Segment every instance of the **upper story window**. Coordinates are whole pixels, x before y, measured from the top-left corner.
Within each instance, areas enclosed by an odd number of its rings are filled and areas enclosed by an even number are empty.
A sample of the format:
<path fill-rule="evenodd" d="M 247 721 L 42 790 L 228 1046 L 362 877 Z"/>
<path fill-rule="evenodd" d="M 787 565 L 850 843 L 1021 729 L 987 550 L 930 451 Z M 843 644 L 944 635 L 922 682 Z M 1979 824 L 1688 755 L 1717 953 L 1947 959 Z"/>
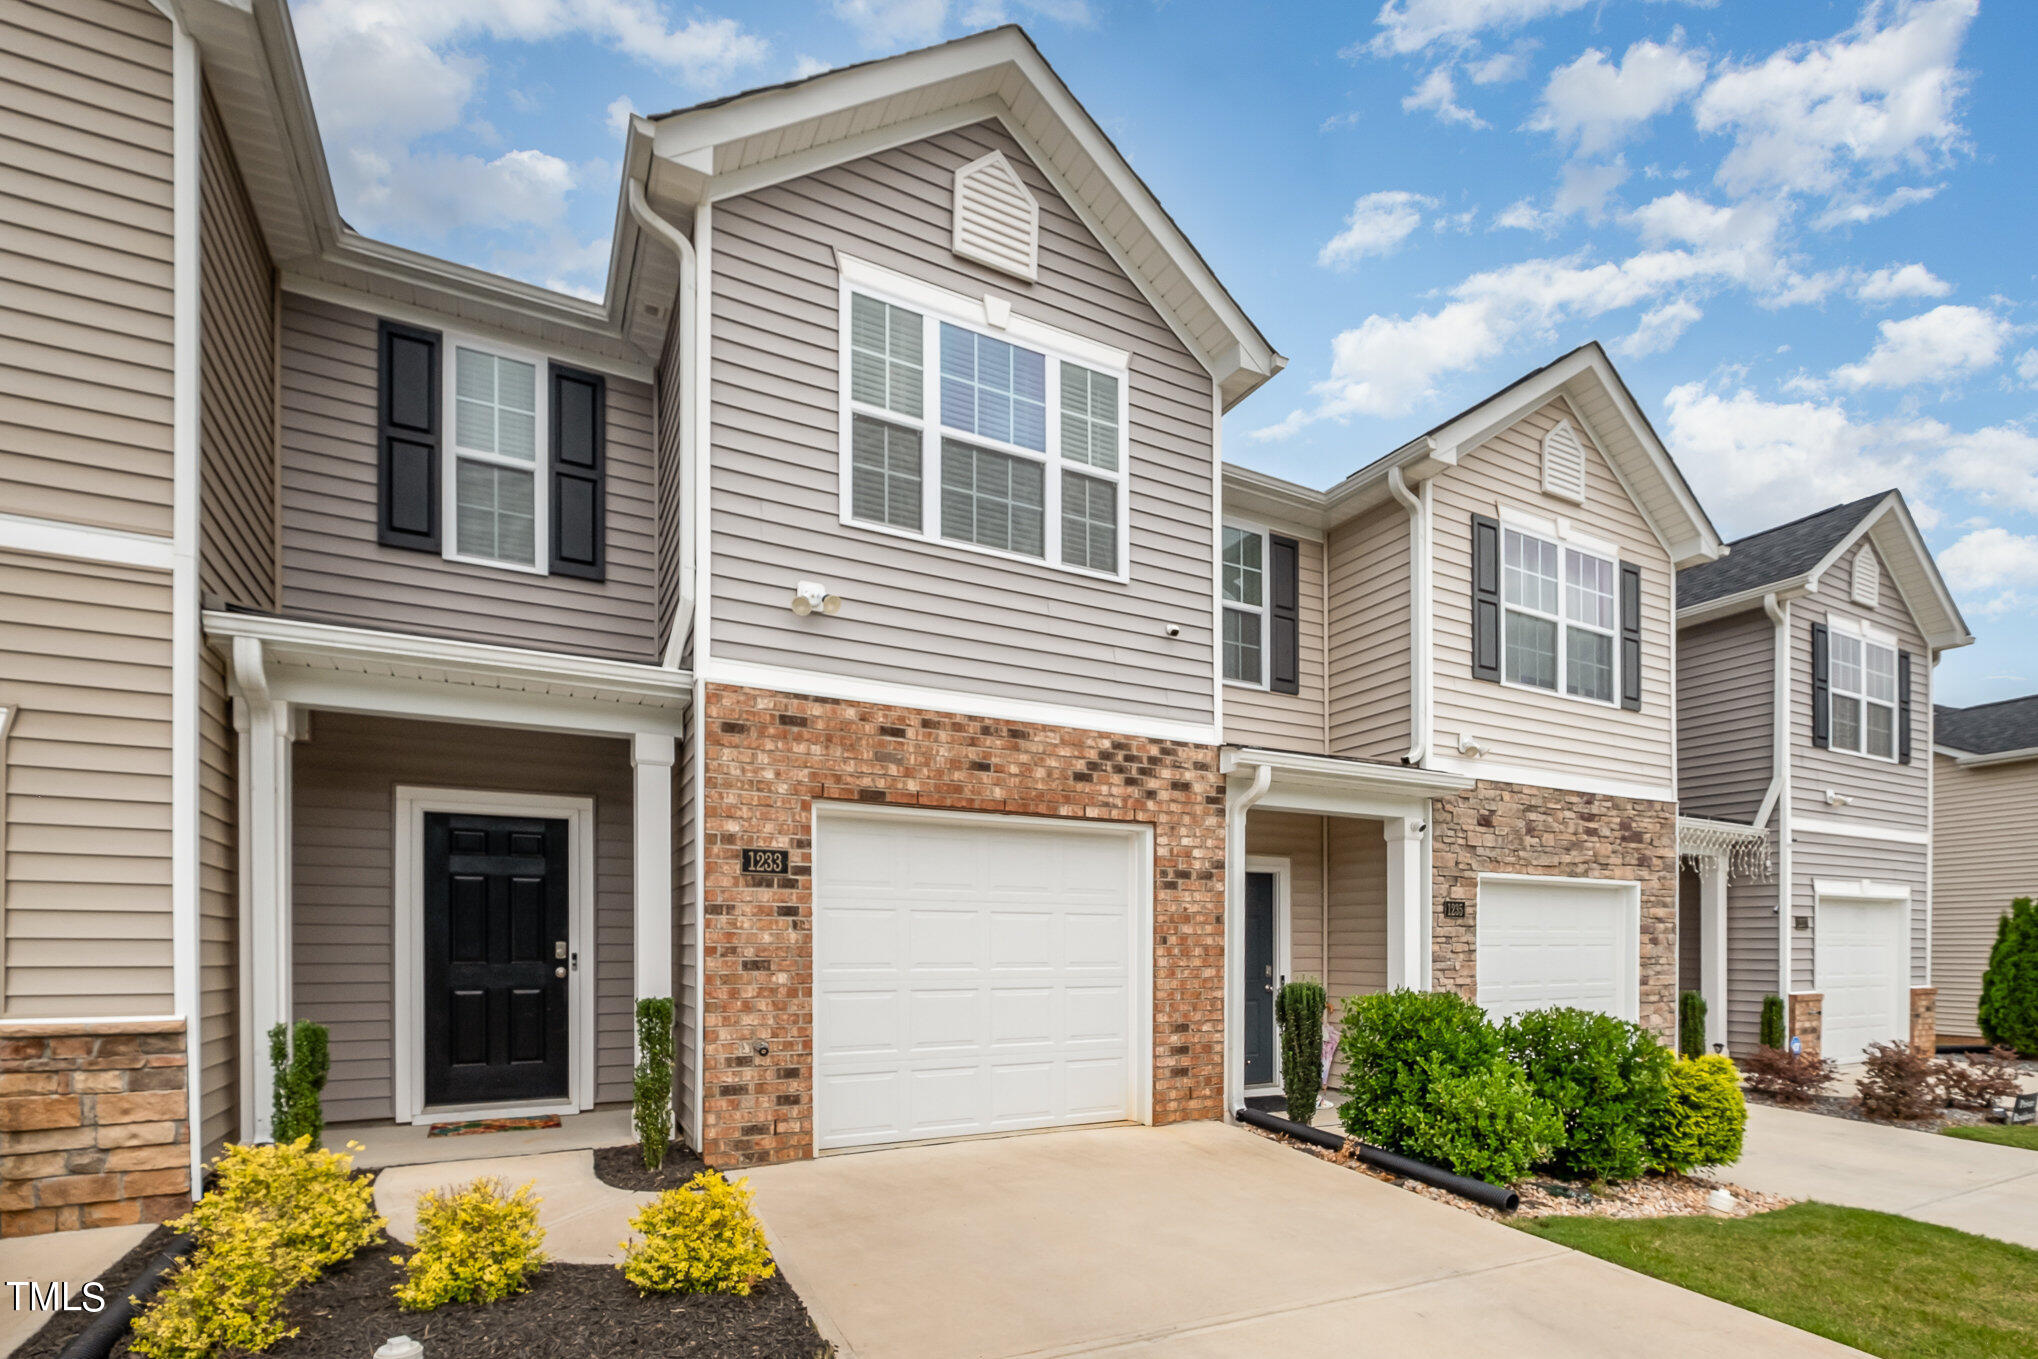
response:
<path fill-rule="evenodd" d="M 1892 761 L 1897 758 L 1898 650 L 1893 641 L 1868 629 L 1854 630 L 1842 619 L 1830 619 L 1830 747 Z"/>
<path fill-rule="evenodd" d="M 1618 566 L 1613 557 L 1544 538 L 1510 525 L 1502 527 L 1503 679 L 1508 683 L 1559 692 L 1591 701 L 1610 704 L 1617 702 Z"/>
<path fill-rule="evenodd" d="M 452 529 L 447 554 L 450 558 L 537 570 L 543 554 L 541 502 L 543 463 L 540 363 L 458 342 L 453 346 L 452 431 L 448 502 Z"/>
<path fill-rule="evenodd" d="M 1259 530 L 1225 525 L 1220 570 L 1223 602 L 1223 671 L 1225 680 L 1255 686 L 1265 686 L 1266 590 L 1266 535 Z"/>
<path fill-rule="evenodd" d="M 844 522 L 1124 581 L 1127 576 L 1126 361 L 1123 355 L 1010 313 L 1009 304 L 969 299 L 843 256 L 844 376 L 842 518 Z"/>

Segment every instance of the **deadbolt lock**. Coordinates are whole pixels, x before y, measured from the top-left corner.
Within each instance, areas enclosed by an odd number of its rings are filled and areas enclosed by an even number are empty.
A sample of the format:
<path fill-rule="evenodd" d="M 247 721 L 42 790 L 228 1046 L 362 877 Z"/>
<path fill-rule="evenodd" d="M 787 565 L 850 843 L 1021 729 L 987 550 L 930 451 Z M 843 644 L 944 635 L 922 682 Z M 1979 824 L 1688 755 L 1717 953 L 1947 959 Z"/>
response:
<path fill-rule="evenodd" d="M 555 941 L 555 959 L 562 960 L 568 958 L 568 942 L 564 940 Z"/>

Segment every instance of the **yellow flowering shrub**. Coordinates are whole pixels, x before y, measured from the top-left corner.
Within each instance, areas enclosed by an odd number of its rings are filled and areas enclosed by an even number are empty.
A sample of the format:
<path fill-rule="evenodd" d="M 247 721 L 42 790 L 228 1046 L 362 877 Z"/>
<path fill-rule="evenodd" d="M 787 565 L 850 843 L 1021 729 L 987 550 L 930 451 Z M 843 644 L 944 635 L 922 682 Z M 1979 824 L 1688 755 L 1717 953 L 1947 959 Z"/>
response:
<path fill-rule="evenodd" d="M 462 1187 L 428 1191 L 419 1199 L 417 1240 L 410 1256 L 391 1259 L 405 1270 L 405 1280 L 393 1289 L 399 1305 L 406 1310 L 427 1311 L 450 1302 L 491 1302 L 525 1289 L 543 1263 L 543 1231 L 538 1222 L 539 1199 L 530 1183 L 509 1194 L 500 1178 L 484 1177 Z"/>
<path fill-rule="evenodd" d="M 283 1308 L 288 1293 L 377 1239 L 385 1221 L 374 1213 L 371 1182 L 351 1177 L 351 1156 L 312 1148 L 308 1136 L 285 1145 L 229 1146 L 215 1162 L 212 1186 L 190 1212 L 170 1225 L 193 1236 L 196 1249 L 169 1277 L 159 1295 L 133 1324 L 131 1350 L 150 1359 L 203 1359 L 216 1353 L 258 1352 L 295 1333 Z"/>
<path fill-rule="evenodd" d="M 713 1171 L 702 1171 L 683 1188 L 666 1191 L 637 1213 L 629 1224 L 642 1238 L 623 1243 L 625 1258 L 619 1267 L 627 1279 L 644 1292 L 699 1292 L 749 1294 L 755 1284 L 772 1276 L 775 1270 L 763 1230 L 755 1215 L 747 1180 L 727 1181 Z"/>

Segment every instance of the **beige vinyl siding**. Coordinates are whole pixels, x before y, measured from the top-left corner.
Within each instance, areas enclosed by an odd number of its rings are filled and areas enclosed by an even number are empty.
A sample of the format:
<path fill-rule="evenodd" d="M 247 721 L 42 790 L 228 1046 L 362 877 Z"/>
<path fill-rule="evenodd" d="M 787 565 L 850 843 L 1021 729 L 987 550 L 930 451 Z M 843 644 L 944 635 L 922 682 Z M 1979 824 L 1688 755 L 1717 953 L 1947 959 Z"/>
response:
<path fill-rule="evenodd" d="M 1976 1013 L 1981 983 L 2000 920 L 2015 897 L 2038 896 L 2038 760 L 1963 768 L 1946 756 L 1934 757 L 1932 984 L 1938 988 L 1937 1015 L 1940 1035 L 1979 1036 Z"/>
<path fill-rule="evenodd" d="M 1930 931 L 1928 908 L 1929 888 L 1926 847 L 1804 832 L 1799 828 L 1793 832 L 1792 862 L 1796 913 L 1811 916 L 1811 930 L 1793 930 L 1792 988 L 1803 991 L 1817 991 L 1816 953 L 1817 949 L 1816 878 L 1865 880 L 1909 888 L 1911 986 L 1928 985 L 1927 951 Z"/>
<path fill-rule="evenodd" d="M 1678 883 L 1678 987 L 1680 992 L 1702 990 L 1702 932 L 1701 881 L 1699 875 L 1688 864 L 1680 864 Z"/>
<path fill-rule="evenodd" d="M 9 1018 L 154 1015 L 172 1013 L 171 816 L 171 583 L 168 573 L 0 551 L 0 705 L 16 710 L 6 745 L 4 882 L 0 887 L 0 932 L 4 932 L 4 973 L 0 973 L 0 1013 Z"/>
<path fill-rule="evenodd" d="M 668 328 L 663 356 L 656 375 L 655 396 L 656 430 L 654 499 L 656 531 L 656 657 L 663 659 L 674 628 L 680 625 L 676 617 L 681 586 L 680 523 L 691 491 L 681 483 L 680 436 L 687 413 L 680 410 L 680 367 L 694 357 L 682 351 L 676 327 L 678 307 L 672 308 L 675 325 Z"/>
<path fill-rule="evenodd" d="M 1931 660 L 1919 630 L 1889 574 L 1878 560 L 1880 579 L 1879 604 L 1872 610 L 1855 605 L 1848 596 L 1849 565 L 1846 561 L 1828 573 L 1819 595 L 1793 602 L 1791 609 L 1792 638 L 1790 652 L 1792 696 L 1793 805 L 1797 813 L 1919 832 L 1927 831 L 1930 769 Z M 1869 620 L 1896 634 L 1899 648 L 1911 654 L 1913 733 L 1913 761 L 1906 765 L 1854 753 L 1815 747 L 1811 740 L 1811 627 L 1835 617 Z M 1827 804 L 1828 789 L 1853 799 L 1849 806 L 1836 808 Z M 1858 551 L 1873 553 L 1871 545 L 1865 544 Z"/>
<path fill-rule="evenodd" d="M 682 742 L 677 763 L 674 894 L 677 916 L 674 941 L 677 954 L 672 975 L 679 980 L 675 998 L 677 1030 L 677 1105 L 680 1130 L 690 1146 L 699 1147 L 699 1129 L 691 1125 L 701 1061 L 701 1046 L 698 1020 L 699 978 L 696 958 L 701 922 L 701 887 L 695 853 L 695 837 L 698 827 L 698 805 L 694 789 L 699 767 L 699 741 L 690 738 Z"/>
<path fill-rule="evenodd" d="M 1686 815 L 1752 823 L 1769 786 L 1773 761 L 1775 686 L 1775 625 L 1759 609 L 1681 629 L 1678 636 L 1678 735 L 1680 811 Z"/>
<path fill-rule="evenodd" d="M 237 743 L 231 724 L 224 660 L 214 649 L 204 648 L 200 668 L 199 877 L 200 1069 L 199 1078 L 202 1118 L 199 1141 L 206 1156 L 214 1155 L 225 1141 L 239 1138 L 240 1021 L 239 1010 Z"/>
<path fill-rule="evenodd" d="M 1730 882 L 1728 892 L 1728 1040 L 1730 1053 L 1751 1052 L 1759 1043 L 1761 1006 L 1767 996 L 1780 994 L 1776 904 L 1779 890 L 1774 882 L 1761 883 Z"/>
<path fill-rule="evenodd" d="M 1399 760 L 1411 747 L 1410 610 L 1408 519 L 1400 505 L 1388 502 L 1332 529 L 1328 547 L 1329 753 L 1379 760 Z"/>
<path fill-rule="evenodd" d="M 1623 782 L 1674 794 L 1672 687 L 1672 573 L 1667 553 L 1615 476 L 1582 420 L 1559 399 L 1525 417 L 1432 479 L 1435 564 L 1435 726 L 1439 746 L 1449 749 L 1456 736 L 1470 731 L 1491 742 L 1490 761 L 1570 777 Z M 1643 680 L 1640 712 L 1541 691 L 1473 679 L 1471 668 L 1471 519 L 1474 514 L 1494 516 L 1502 504 L 1548 518 L 1564 517 L 1581 531 L 1618 547 L 1621 560 L 1641 567 Z M 1583 507 L 1542 493 L 1540 443 L 1547 431 L 1567 415 L 1586 441 L 1587 500 Z"/>
<path fill-rule="evenodd" d="M 1254 812 L 1247 815 L 1246 850 L 1249 857 L 1284 858 L 1289 864 L 1291 977 L 1324 979 L 1323 917 L 1325 866 L 1323 830 L 1324 818 L 1312 815 L 1278 812 Z"/>
<path fill-rule="evenodd" d="M 601 1103 L 628 1099 L 633 1048 L 632 770 L 626 741 L 321 712 L 313 715 L 310 737 L 294 746 L 293 862 L 294 1016 L 323 1023 L 331 1030 L 332 1071 L 325 1096 L 326 1116 L 333 1123 L 389 1118 L 394 1100 L 393 949 L 395 788 L 399 785 L 595 798 L 595 952 L 591 973 L 596 990 L 597 1098 Z"/>
<path fill-rule="evenodd" d="M 204 489 L 201 499 L 200 589 L 227 603 L 267 612 L 274 611 L 276 590 L 276 329 L 272 266 L 215 104 L 209 97 L 203 103 L 201 193 L 201 461 Z"/>
<path fill-rule="evenodd" d="M 0 504 L 10 513 L 165 535 L 172 530 L 172 113 L 170 23 L 145 0 L 12 0 L 0 8 L 0 359 Z"/>
<path fill-rule="evenodd" d="M 1334 999 L 1386 989 L 1386 844 L 1381 822 L 1349 818 L 1330 818 L 1327 823 L 1331 855 L 1329 900 L 1331 921 L 1329 985 Z"/>
<path fill-rule="evenodd" d="M 1298 537 L 1298 598 L 1299 682 L 1297 694 L 1281 694 L 1256 686 L 1228 683 L 1224 690 L 1224 739 L 1229 744 L 1314 753 L 1325 753 L 1326 644 L 1325 639 L 1325 546 L 1321 541 Z"/>
<path fill-rule="evenodd" d="M 286 293 L 283 304 L 282 409 L 283 613 L 304 619 L 549 651 L 640 661 L 653 661 L 657 634 L 652 390 L 648 385 L 611 375 L 607 380 L 607 581 L 599 582 L 446 561 L 436 555 L 377 544 L 377 318 L 366 312 Z"/>
<path fill-rule="evenodd" d="M 1213 721 L 1212 583 L 1214 464 L 1211 380 L 1003 129 L 984 122 L 716 203 L 712 224 L 712 654 L 723 659 L 1177 721 Z M 970 297 L 1007 297 L 1020 315 L 1129 351 L 1130 584 L 1124 585 L 940 543 L 905 540 L 839 522 L 838 249 Z M 1039 281 L 1032 285 L 958 259 L 949 252 L 951 179 L 957 167 L 992 150 L 1004 151 L 1041 205 Z M 824 582 L 846 601 L 840 617 L 797 619 L 785 603 L 801 578 Z"/>

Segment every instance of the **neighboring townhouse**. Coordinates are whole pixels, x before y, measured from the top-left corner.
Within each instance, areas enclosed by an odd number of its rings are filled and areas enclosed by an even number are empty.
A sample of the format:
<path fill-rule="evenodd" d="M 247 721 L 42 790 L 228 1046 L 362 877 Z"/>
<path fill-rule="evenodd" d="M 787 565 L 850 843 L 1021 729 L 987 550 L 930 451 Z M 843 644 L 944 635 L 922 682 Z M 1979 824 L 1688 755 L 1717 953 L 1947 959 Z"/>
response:
<path fill-rule="evenodd" d="M 2038 696 L 2028 696 L 1962 708 L 1934 706 L 1932 738 L 1931 901 L 1931 982 L 1935 986 L 1939 1042 L 1969 1045 L 1983 1041 L 1977 1015 L 1981 982 L 2002 916 L 2017 897 L 2038 895 Z"/>
<path fill-rule="evenodd" d="M 1809 1050 L 1848 1062 L 1879 1041 L 1934 1042 L 1931 837 L 1931 669 L 1943 651 L 1973 641 L 1899 492 L 1868 496 L 1735 541 L 1724 559 L 1678 574 L 1678 730 L 1681 796 L 1683 985 L 1708 1001 L 1708 1040 L 1739 1052 L 1755 1046 L 1765 997 L 1786 996 L 1788 1033 Z"/>
<path fill-rule="evenodd" d="M 1403 986 L 1457 990 L 1499 1016 L 1546 1005 L 1580 1005 L 1638 1021 L 1668 1038 L 1675 1014 L 1677 837 L 1673 579 L 1678 569 L 1719 556 L 1721 541 L 1603 351 L 1594 343 L 1568 354 L 1319 493 L 1232 465 L 1225 470 L 1222 578 L 1225 765 L 1229 778 L 1234 947 L 1244 973 L 1237 1081 L 1251 1094 L 1279 1079 L 1270 1001 L 1284 976 L 1321 975 L 1335 998 Z"/>

